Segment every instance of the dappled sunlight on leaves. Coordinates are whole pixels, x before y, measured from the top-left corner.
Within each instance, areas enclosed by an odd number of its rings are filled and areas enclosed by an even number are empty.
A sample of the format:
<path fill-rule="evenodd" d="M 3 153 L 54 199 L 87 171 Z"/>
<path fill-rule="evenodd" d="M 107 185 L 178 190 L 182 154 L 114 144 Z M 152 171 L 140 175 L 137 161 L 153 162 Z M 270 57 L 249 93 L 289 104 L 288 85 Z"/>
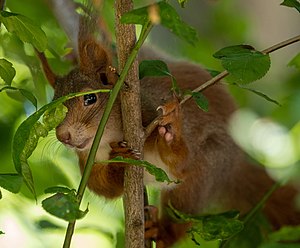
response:
<path fill-rule="evenodd" d="M 233 138 L 248 154 L 260 163 L 268 168 L 277 169 L 287 169 L 285 172 L 289 171 L 293 174 L 293 166 L 300 160 L 299 143 L 300 138 L 299 125 L 298 123 L 292 130 L 289 130 L 283 126 L 269 119 L 261 118 L 252 111 L 244 109 L 236 112 L 232 117 L 229 128 Z M 284 171 L 280 170 L 279 173 L 285 174 Z"/>

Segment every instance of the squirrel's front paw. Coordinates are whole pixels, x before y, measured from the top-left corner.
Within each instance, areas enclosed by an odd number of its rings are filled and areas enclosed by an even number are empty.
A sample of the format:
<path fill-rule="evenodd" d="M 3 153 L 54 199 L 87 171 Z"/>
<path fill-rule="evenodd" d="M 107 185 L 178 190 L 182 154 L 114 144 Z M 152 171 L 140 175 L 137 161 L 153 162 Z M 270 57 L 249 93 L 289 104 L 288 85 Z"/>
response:
<path fill-rule="evenodd" d="M 180 105 L 178 100 L 175 96 L 172 101 L 168 102 L 165 104 L 158 107 L 157 110 L 161 110 L 162 111 L 162 115 L 158 120 L 158 132 L 160 136 L 164 138 L 164 139 L 168 144 L 175 140 L 179 140 L 181 135 L 181 116 Z"/>
<path fill-rule="evenodd" d="M 114 158 L 120 156 L 121 156 L 124 158 L 140 159 L 140 157 L 141 153 L 136 150 L 133 149 L 128 147 L 128 145 L 126 141 L 122 141 L 120 142 L 114 142 L 110 143 L 110 146 L 112 149 L 110 153 L 110 158 Z"/>

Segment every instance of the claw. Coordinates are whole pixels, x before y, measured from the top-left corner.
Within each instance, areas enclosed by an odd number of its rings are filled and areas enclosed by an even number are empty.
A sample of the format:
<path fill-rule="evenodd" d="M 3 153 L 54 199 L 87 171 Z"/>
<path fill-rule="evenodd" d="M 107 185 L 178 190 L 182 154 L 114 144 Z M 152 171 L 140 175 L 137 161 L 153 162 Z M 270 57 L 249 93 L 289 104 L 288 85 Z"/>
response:
<path fill-rule="evenodd" d="M 162 114 L 155 123 L 158 124 L 158 132 L 160 136 L 164 138 L 167 143 L 170 144 L 173 142 L 174 138 L 179 139 L 181 132 L 181 121 L 180 106 L 179 102 L 177 98 L 174 98 L 173 100 L 157 107 L 157 111 L 162 110 Z"/>
<path fill-rule="evenodd" d="M 140 159 L 141 154 L 138 150 L 134 149 L 128 147 L 128 143 L 125 141 L 122 141 L 118 142 L 114 142 L 110 143 L 110 145 L 112 149 L 110 153 L 111 158 L 118 157 L 116 156 L 121 156 L 125 158 L 132 158 L 137 160 Z"/>
<path fill-rule="evenodd" d="M 121 141 L 119 142 L 118 143 L 118 144 L 120 147 L 127 148 L 128 143 L 125 141 Z"/>
<path fill-rule="evenodd" d="M 166 113 L 164 106 L 161 105 L 157 107 L 156 111 L 162 110 L 160 111 L 162 111 L 162 115 L 165 115 Z"/>

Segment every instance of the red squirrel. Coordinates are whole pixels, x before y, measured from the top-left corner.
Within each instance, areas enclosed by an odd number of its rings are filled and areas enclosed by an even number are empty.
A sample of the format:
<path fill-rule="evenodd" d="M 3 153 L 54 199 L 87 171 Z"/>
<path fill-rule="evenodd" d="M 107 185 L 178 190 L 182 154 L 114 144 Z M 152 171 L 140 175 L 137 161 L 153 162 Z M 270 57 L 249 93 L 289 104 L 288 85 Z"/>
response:
<path fill-rule="evenodd" d="M 203 93 L 209 101 L 209 111 L 205 112 L 200 110 L 194 101 L 190 100 L 181 106 L 170 94 L 171 80 L 167 77 L 147 78 L 141 80 L 142 121 L 145 127 L 158 115 L 157 109 L 162 110 L 162 115 L 158 122 L 158 126 L 150 135 L 145 142 L 144 149 L 144 159 L 164 169 L 172 179 L 180 179 L 180 184 L 161 185 L 161 211 L 159 219 L 153 226 L 152 238 L 156 240 L 158 248 L 170 247 L 184 236 L 190 225 L 175 222 L 167 213 L 166 207 L 170 202 L 174 208 L 187 214 L 218 213 L 237 208 L 243 216 L 252 209 L 274 183 L 263 169 L 248 162 L 244 154 L 231 138 L 227 131 L 227 124 L 231 115 L 237 108 L 235 102 L 226 89 L 224 85 L 218 84 L 206 89 Z M 111 70 L 112 60 L 110 53 L 90 35 L 79 35 L 79 65 L 65 76 L 60 77 L 54 74 L 49 66 L 44 56 L 40 56 L 46 76 L 54 89 L 54 99 L 75 92 L 87 91 L 102 88 L 112 89 L 117 79 L 116 74 Z M 65 102 L 68 112 L 64 120 L 56 129 L 56 135 L 59 141 L 70 147 L 74 148 L 78 156 L 81 172 L 83 171 L 92 142 L 108 98 L 107 92 L 82 96 Z M 128 156 L 130 149 L 124 147 L 124 143 L 118 143 L 123 140 L 120 101 L 117 98 L 110 116 L 96 156 L 95 162 L 88 183 L 89 189 L 101 196 L 111 199 L 122 196 L 123 190 L 124 164 L 113 163 L 107 164 L 102 164 L 98 162 L 119 156 Z M 286 186 L 276 191 L 268 201 L 263 211 L 275 229 L 286 224 L 295 225 L 300 223 L 300 213 L 295 210 L 293 200 L 297 193 L 292 187 Z M 211 78 L 209 73 L 197 65 L 186 62 L 176 62 L 168 61 L 167 64 L 171 73 L 175 78 L 181 90 L 193 89 Z"/>

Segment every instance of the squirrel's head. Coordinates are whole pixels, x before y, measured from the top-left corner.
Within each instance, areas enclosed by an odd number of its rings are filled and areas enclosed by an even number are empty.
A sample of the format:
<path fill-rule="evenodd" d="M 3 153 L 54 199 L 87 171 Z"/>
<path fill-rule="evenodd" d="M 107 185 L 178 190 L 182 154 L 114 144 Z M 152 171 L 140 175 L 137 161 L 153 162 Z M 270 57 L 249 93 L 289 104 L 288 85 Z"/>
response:
<path fill-rule="evenodd" d="M 111 60 L 106 50 L 92 39 L 88 39 L 79 43 L 79 65 L 65 76 L 61 77 L 54 74 L 50 68 L 45 57 L 41 61 L 43 65 L 44 71 L 49 82 L 54 87 L 54 100 L 69 93 L 84 92 L 100 89 L 111 89 L 117 80 L 117 76 L 111 65 Z M 80 150 L 85 150 L 90 148 L 104 108 L 110 93 L 99 93 L 95 94 L 90 94 L 74 98 L 63 103 L 69 109 L 64 120 L 56 129 L 56 136 L 62 143 Z M 115 129 L 120 127 L 120 121 L 111 121 L 110 128 Z M 116 111 L 115 115 L 119 115 L 119 111 Z M 111 118 L 114 118 L 114 113 L 112 113 Z M 39 54 L 40 58 L 44 55 Z"/>

